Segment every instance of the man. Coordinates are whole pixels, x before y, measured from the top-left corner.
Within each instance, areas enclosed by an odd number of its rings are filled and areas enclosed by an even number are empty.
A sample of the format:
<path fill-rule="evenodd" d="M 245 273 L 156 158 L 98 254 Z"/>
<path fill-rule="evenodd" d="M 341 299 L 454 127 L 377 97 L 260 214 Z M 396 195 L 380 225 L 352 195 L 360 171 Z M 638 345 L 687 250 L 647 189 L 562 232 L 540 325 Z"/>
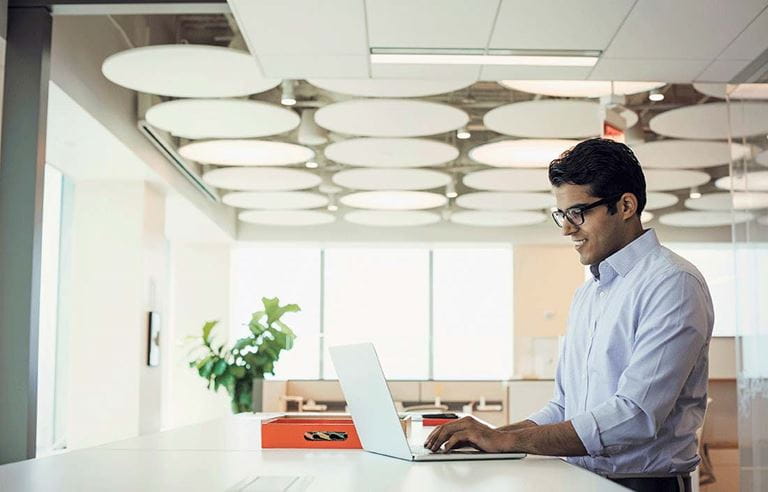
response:
<path fill-rule="evenodd" d="M 713 309 L 708 289 L 701 274 L 693 265 L 659 244 L 654 230 L 644 230 L 639 219 L 646 202 L 645 179 L 637 159 L 627 146 L 610 140 L 594 139 L 580 143 L 549 164 L 549 176 L 558 207 L 552 216 L 564 235 L 570 236 L 582 264 L 589 265 L 592 276 L 575 294 L 569 315 L 567 335 L 557 368 L 554 397 L 543 409 L 521 422 L 494 430 L 468 417 L 433 430 L 424 445 L 434 451 L 468 445 L 490 452 L 521 452 L 568 457 L 568 461 L 600 474 L 637 491 L 690 490 L 690 473 L 699 462 L 695 432 L 702 424 L 707 399 L 708 351 L 713 323 Z"/>

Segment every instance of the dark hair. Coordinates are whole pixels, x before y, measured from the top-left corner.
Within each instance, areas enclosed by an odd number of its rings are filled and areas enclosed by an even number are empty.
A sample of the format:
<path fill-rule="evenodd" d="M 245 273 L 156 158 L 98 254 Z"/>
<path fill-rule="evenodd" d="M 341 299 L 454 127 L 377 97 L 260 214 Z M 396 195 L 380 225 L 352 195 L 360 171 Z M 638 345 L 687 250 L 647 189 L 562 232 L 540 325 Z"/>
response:
<path fill-rule="evenodd" d="M 579 143 L 549 164 L 549 181 L 553 186 L 558 187 L 563 184 L 589 185 L 591 195 L 602 198 L 618 198 L 625 193 L 635 194 L 638 202 L 637 213 L 638 217 L 646 205 L 646 184 L 644 174 L 636 157 L 630 148 L 624 144 L 609 139 L 593 138 Z M 608 205 L 609 213 L 614 214 L 617 210 L 616 203 Z"/>

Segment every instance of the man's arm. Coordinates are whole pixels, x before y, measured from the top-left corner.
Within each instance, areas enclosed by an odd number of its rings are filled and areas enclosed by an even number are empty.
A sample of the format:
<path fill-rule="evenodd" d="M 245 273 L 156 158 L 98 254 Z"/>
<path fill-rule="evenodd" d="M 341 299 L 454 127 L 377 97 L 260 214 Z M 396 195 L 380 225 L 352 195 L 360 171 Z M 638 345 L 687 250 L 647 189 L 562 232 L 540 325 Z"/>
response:
<path fill-rule="evenodd" d="M 500 453 L 509 452 L 524 452 L 534 454 L 560 456 L 581 456 L 588 453 L 570 421 L 549 425 L 538 426 L 531 421 L 524 421 L 517 424 L 500 429 L 492 429 L 470 417 L 466 417 L 457 421 L 442 426 L 434 430 L 425 442 L 425 447 L 435 452 L 442 448 L 446 451 L 458 447 L 471 446 L 486 452 Z M 517 430 L 504 430 L 514 426 Z"/>
<path fill-rule="evenodd" d="M 516 431 L 519 430 L 532 427 L 536 427 L 539 425 L 531 420 L 527 419 L 526 420 L 505 426 L 500 427 L 496 428 L 496 430 L 504 432 Z"/>

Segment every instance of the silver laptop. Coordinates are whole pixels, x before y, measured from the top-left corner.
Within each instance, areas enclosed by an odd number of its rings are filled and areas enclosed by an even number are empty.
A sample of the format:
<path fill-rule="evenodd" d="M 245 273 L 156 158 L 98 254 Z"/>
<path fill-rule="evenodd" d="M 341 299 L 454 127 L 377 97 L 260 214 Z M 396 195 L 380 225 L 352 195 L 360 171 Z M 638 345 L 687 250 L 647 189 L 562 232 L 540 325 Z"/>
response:
<path fill-rule="evenodd" d="M 480 460 L 501 459 L 519 459 L 526 456 L 521 453 L 487 453 L 467 448 L 450 452 L 434 453 L 422 446 L 416 447 L 409 444 L 401 426 L 400 421 L 373 344 L 366 343 L 351 345 L 330 347 L 330 353 L 360 440 L 365 451 L 412 461 Z"/>

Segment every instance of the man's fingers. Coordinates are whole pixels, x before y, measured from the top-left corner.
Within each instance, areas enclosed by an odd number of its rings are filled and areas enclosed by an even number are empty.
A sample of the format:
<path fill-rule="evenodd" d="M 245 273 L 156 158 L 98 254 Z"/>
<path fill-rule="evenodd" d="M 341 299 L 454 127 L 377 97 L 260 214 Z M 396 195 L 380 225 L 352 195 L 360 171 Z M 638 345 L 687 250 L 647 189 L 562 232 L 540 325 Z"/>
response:
<path fill-rule="evenodd" d="M 465 431 L 461 431 L 455 433 L 446 441 L 444 446 L 444 450 L 447 451 L 459 446 L 459 444 L 463 443 L 469 439 L 469 433 Z"/>
<path fill-rule="evenodd" d="M 439 441 L 438 447 L 454 432 L 460 428 L 460 421 L 453 422 L 439 426 L 432 431 L 425 441 L 424 446 L 426 448 L 431 449 L 435 448 L 435 443 Z"/>

